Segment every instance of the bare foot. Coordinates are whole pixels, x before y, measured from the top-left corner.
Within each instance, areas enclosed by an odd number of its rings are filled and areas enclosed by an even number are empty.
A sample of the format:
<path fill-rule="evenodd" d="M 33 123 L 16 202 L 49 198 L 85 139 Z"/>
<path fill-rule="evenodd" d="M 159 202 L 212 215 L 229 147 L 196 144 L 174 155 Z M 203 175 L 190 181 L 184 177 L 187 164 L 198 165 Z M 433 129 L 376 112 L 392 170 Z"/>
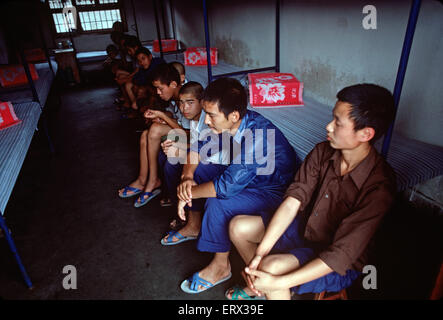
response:
<path fill-rule="evenodd" d="M 137 179 L 128 186 L 131 187 L 136 188 L 142 190 L 144 188 L 144 184 L 141 183 L 139 179 Z M 129 189 L 126 193 L 127 197 L 135 193 Z M 119 195 L 121 196 L 125 188 L 123 188 L 118 190 Z"/>
<path fill-rule="evenodd" d="M 213 284 L 214 284 L 223 279 L 229 276 L 229 275 L 231 271 L 231 267 L 229 261 L 227 265 L 222 265 L 214 263 L 214 259 L 208 266 L 203 269 L 198 273 L 201 278 Z M 204 287 L 200 285 L 197 290 L 199 291 L 203 289 L 204 289 Z"/>
<path fill-rule="evenodd" d="M 153 184 L 151 181 L 148 181 L 144 189 L 144 192 L 151 192 L 155 189 L 160 187 L 161 185 L 161 181 L 158 177 Z"/>
<path fill-rule="evenodd" d="M 197 237 L 200 231 L 199 229 L 195 229 L 190 226 L 187 223 L 182 229 L 178 230 L 178 234 L 179 233 L 185 237 Z M 172 236 L 172 243 L 176 242 L 179 240 L 176 236 Z M 163 238 L 166 243 L 167 241 L 170 236 L 169 234 Z"/>

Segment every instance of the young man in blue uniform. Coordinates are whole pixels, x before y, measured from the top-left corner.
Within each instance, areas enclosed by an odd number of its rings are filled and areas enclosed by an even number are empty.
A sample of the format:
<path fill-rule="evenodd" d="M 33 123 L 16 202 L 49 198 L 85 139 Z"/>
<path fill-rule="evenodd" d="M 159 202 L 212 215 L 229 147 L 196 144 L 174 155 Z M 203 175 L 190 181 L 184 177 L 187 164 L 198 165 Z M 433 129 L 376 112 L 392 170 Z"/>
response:
<path fill-rule="evenodd" d="M 267 216 L 272 214 L 282 201 L 284 192 L 295 174 L 295 152 L 280 130 L 268 120 L 256 112 L 247 110 L 247 98 L 245 90 L 238 80 L 227 78 L 222 78 L 214 81 L 205 89 L 202 100 L 204 110 L 206 114 L 205 123 L 210 129 L 206 134 L 208 138 L 193 144 L 188 155 L 188 163 L 184 165 L 180 184 L 177 189 L 178 203 L 178 214 L 182 219 L 186 219 L 185 208 L 188 212 L 186 226 L 179 230 L 179 234 L 169 234 L 164 240 L 182 242 L 182 237 L 198 238 L 197 249 L 201 251 L 214 252 L 215 256 L 209 265 L 182 282 L 181 289 L 188 293 L 199 293 L 231 278 L 231 269 L 229 259 L 230 244 L 229 233 L 229 222 L 235 215 L 256 215 Z M 213 164 L 207 159 L 219 153 L 219 164 Z"/>

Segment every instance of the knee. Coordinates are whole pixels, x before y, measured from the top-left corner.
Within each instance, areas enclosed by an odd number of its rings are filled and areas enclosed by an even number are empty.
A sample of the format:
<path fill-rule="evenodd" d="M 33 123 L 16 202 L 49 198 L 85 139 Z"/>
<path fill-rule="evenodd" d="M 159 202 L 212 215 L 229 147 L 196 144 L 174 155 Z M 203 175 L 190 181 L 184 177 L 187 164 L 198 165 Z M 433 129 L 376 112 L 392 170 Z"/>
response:
<path fill-rule="evenodd" d="M 243 239 L 246 238 L 250 231 L 249 224 L 248 225 L 246 218 L 245 220 L 243 216 L 236 216 L 230 221 L 229 228 L 229 233 L 231 240 Z"/>
<path fill-rule="evenodd" d="M 131 81 L 128 81 L 124 83 L 125 88 L 128 90 L 132 90 L 133 84 Z"/>
<path fill-rule="evenodd" d="M 264 257 L 261 263 L 260 269 L 268 273 L 275 275 L 277 275 L 281 274 L 282 267 L 282 263 L 277 255 L 270 255 L 265 257 Z"/>
<path fill-rule="evenodd" d="M 163 131 L 162 128 L 163 125 L 158 123 L 152 123 L 152 124 L 149 130 L 148 137 L 149 140 L 155 140 L 160 138 L 162 134 Z"/>

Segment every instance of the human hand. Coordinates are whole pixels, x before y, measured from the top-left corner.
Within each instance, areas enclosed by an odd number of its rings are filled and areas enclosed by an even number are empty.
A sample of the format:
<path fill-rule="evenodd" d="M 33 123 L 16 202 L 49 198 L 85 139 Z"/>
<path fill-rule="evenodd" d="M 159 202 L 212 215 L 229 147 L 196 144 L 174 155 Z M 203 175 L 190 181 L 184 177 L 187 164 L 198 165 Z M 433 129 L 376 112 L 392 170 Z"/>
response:
<path fill-rule="evenodd" d="M 261 296 L 262 294 L 261 292 L 257 290 L 254 286 L 255 276 L 251 275 L 246 272 L 246 269 L 251 270 L 257 270 L 262 259 L 262 256 L 258 255 L 255 255 L 248 266 L 245 269 L 245 280 L 247 285 L 257 296 Z"/>
<path fill-rule="evenodd" d="M 144 117 L 149 119 L 160 118 L 162 121 L 164 118 L 165 114 L 161 111 L 157 110 L 147 109 L 144 114 Z"/>
<path fill-rule="evenodd" d="M 162 124 L 167 124 L 166 121 L 163 120 L 157 117 L 158 118 L 154 118 L 153 117 L 152 122 Z"/>
<path fill-rule="evenodd" d="M 254 278 L 252 282 L 252 289 L 255 294 L 259 296 L 263 296 L 266 293 L 278 290 L 286 289 L 287 288 L 278 281 L 282 278 L 263 271 L 255 270 L 246 267 L 245 272 L 250 276 Z"/>
<path fill-rule="evenodd" d="M 177 188 L 177 195 L 179 199 L 180 200 L 185 201 L 191 208 L 192 204 L 192 187 L 197 185 L 197 184 L 194 180 L 190 179 L 185 179 L 187 180 L 182 180 L 182 181 Z"/>
<path fill-rule="evenodd" d="M 182 220 L 186 221 L 186 216 L 184 208 L 185 207 L 187 203 L 185 201 L 179 200 L 177 208 L 178 210 L 178 215 Z"/>

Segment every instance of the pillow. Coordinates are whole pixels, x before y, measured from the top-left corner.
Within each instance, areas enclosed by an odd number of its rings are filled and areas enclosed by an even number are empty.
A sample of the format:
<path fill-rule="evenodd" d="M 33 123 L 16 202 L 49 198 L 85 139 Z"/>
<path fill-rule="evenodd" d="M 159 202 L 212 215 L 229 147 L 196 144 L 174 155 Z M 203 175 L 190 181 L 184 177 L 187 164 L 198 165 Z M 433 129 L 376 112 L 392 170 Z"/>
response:
<path fill-rule="evenodd" d="M 16 65 L 8 65 L 0 66 L 0 85 L 4 87 L 13 87 L 27 84 L 28 80 L 23 66 L 18 64 Z M 35 67 L 33 64 L 29 64 L 28 63 L 32 78 L 34 81 L 38 79 L 38 75 Z"/>
<path fill-rule="evenodd" d="M 10 127 L 17 124 L 21 123 L 21 120 L 19 120 L 14 111 L 13 106 L 11 102 L 0 102 L 0 130 Z"/>
<path fill-rule="evenodd" d="M 44 50 L 41 48 L 36 48 L 32 49 L 25 49 L 24 52 L 25 57 L 27 62 L 35 62 L 33 63 L 40 62 L 46 62 L 47 60 Z"/>

